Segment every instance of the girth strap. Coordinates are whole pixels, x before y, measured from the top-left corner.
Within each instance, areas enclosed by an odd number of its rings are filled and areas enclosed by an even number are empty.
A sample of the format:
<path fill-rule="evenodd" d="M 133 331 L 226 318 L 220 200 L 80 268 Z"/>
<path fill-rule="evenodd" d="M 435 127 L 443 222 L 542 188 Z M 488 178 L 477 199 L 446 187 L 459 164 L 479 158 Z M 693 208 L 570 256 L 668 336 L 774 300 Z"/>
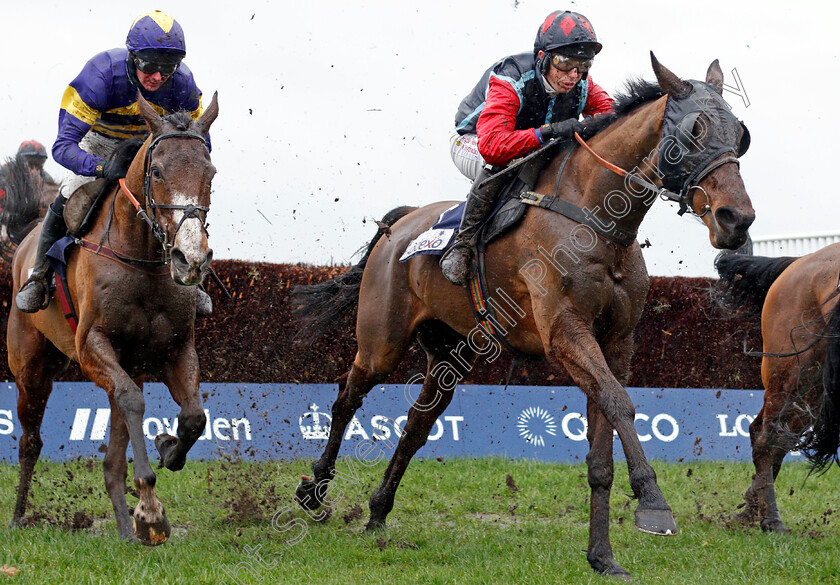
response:
<path fill-rule="evenodd" d="M 550 210 L 566 217 L 580 224 L 585 225 L 614 243 L 627 247 L 631 245 L 636 241 L 637 233 L 621 229 L 613 223 L 612 227 L 607 229 L 577 206 L 554 196 L 528 191 L 520 196 L 521 203 Z"/>

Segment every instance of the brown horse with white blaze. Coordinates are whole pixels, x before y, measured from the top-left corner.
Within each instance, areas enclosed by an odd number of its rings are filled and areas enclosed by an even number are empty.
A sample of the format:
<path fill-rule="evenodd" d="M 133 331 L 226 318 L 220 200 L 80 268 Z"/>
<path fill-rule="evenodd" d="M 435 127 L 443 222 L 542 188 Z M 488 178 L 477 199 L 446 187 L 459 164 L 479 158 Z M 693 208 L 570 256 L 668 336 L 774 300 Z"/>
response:
<path fill-rule="evenodd" d="M 742 181 L 735 156 L 745 132 L 722 100 L 723 74 L 716 60 L 710 67 L 705 82 L 681 80 L 650 55 L 658 83 L 630 83 L 630 94 L 618 99 L 615 114 L 603 119 L 589 146 L 612 163 L 637 172 L 651 188 L 643 194 L 625 192 L 625 180 L 598 163 L 593 154 L 578 148 L 564 162 L 565 152 L 559 152 L 543 170 L 533 191 L 559 198 L 591 213 L 603 227 L 601 234 L 613 231 L 632 235 L 623 245 L 610 235 L 598 236 L 591 220 L 584 225 L 541 206 L 529 210 L 517 226 L 489 244 L 486 253 L 487 290 L 505 292 L 515 322 L 504 321 L 505 341 L 521 353 L 545 357 L 568 373 L 587 396 L 589 453 L 587 459 L 591 504 L 588 561 L 597 572 L 625 578 L 629 573 L 614 560 L 609 537 L 609 496 L 613 480 L 613 430 L 618 432 L 629 468 L 630 485 L 637 500 L 636 526 L 654 534 L 676 534 L 676 525 L 634 428 L 634 406 L 624 387 L 629 375 L 634 329 L 641 316 L 649 284 L 644 262 L 635 234 L 662 184 L 678 175 L 697 180 L 685 190 L 684 204 L 703 219 L 714 247 L 736 248 L 744 242 L 755 215 Z M 411 241 L 430 227 L 452 201 L 418 208 L 402 208 L 387 218 L 362 261 L 342 278 L 295 291 L 296 310 L 308 318 L 310 326 L 325 328 L 337 312 L 350 309 L 358 299 L 357 338 L 359 348 L 350 371 L 340 379 L 327 446 L 321 458 L 313 464 L 314 479 L 303 481 L 296 491 L 300 504 L 317 509 L 335 472 L 335 464 L 345 430 L 366 394 L 393 372 L 414 339 L 418 340 L 428 356 L 428 372 L 381 484 L 371 497 L 368 529 L 383 529 L 401 479 L 413 455 L 423 446 L 434 423 L 451 401 L 454 389 L 446 363 L 456 354 L 471 367 L 484 349 L 474 344 L 476 325 L 468 292 L 449 283 L 441 274 L 434 256 L 420 255 L 402 263 L 399 259 Z M 725 145 L 720 152 L 707 148 L 708 158 L 699 169 L 671 160 L 672 169 L 661 173 L 644 163 L 660 151 L 665 117 L 701 94 L 715 103 L 707 113 L 696 109 L 690 119 L 678 117 L 684 133 L 693 135 L 693 144 L 684 143 L 686 161 L 712 143 Z"/>
<path fill-rule="evenodd" d="M 205 420 L 199 393 L 199 366 L 194 342 L 195 288 L 209 271 L 212 254 L 208 243 L 206 225 L 214 167 L 204 140 L 219 111 L 215 94 L 205 113 L 195 121 L 186 112 L 161 116 L 140 96 L 139 109 L 152 133 L 135 156 L 122 186 L 114 185 L 100 208 L 94 226 L 68 255 L 67 276 L 70 292 L 78 317 L 75 333 L 55 298 L 47 309 L 31 314 L 20 312 L 12 301 L 7 333 L 9 363 L 19 389 L 18 414 L 23 429 L 19 445 L 20 479 L 12 526 L 20 525 L 24 517 L 33 471 L 42 447 L 40 427 L 55 376 L 65 369 L 71 360 L 77 361 L 84 375 L 107 392 L 111 408 L 110 435 L 104 466 L 106 488 L 112 502 L 120 536 L 152 545 L 166 541 L 171 528 L 155 492 L 156 476 L 149 461 L 143 430 L 144 400 L 142 391 L 144 375 L 153 375 L 165 383 L 180 409 L 176 437 L 163 434 L 154 439 L 163 465 L 172 471 L 183 468 L 187 453 L 203 431 Z M 20 244 L 13 262 L 14 291 L 18 289 L 34 262 L 38 239 L 37 228 Z M 124 494 L 127 474 L 126 450 L 130 440 L 134 455 L 134 485 L 140 499 L 131 519 Z M 139 204 L 148 221 L 142 221 L 132 201 L 133 193 L 144 194 Z"/>

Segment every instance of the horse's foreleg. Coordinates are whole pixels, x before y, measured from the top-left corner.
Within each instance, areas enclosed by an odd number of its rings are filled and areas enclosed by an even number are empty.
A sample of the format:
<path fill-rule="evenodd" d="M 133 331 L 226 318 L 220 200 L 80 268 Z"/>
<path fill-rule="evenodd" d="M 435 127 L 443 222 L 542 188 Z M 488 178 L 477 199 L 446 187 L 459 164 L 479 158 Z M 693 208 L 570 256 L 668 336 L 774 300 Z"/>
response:
<path fill-rule="evenodd" d="M 155 491 L 156 476 L 150 464 L 142 428 L 145 403 L 142 391 L 119 365 L 119 360 L 113 347 L 103 332 L 97 328 L 92 328 L 87 333 L 79 347 L 79 360 L 82 371 L 89 379 L 102 388 L 112 397 L 126 425 L 135 460 L 133 482 L 140 498 L 134 513 L 134 533 L 141 542 L 148 545 L 156 545 L 167 541 L 170 531 L 170 526 L 161 503 L 157 499 Z"/>
<path fill-rule="evenodd" d="M 43 444 L 40 434 L 40 429 L 48 399 L 52 389 L 52 380 L 40 380 L 39 383 L 23 382 L 20 375 L 16 378 L 19 391 L 17 410 L 22 429 L 21 437 L 19 441 L 19 456 L 20 468 L 18 492 L 11 524 L 13 527 L 20 526 L 26 511 L 27 501 L 35 466 L 39 457 Z"/>
<path fill-rule="evenodd" d="M 609 368 L 603 353 L 587 323 L 573 311 L 565 310 L 559 313 L 551 326 L 547 355 L 560 366 L 565 368 L 579 386 L 597 405 L 611 426 L 618 432 L 628 465 L 631 488 L 639 502 L 636 512 L 636 525 L 641 531 L 657 534 L 676 534 L 676 527 L 671 510 L 657 484 L 656 475 L 646 458 L 634 425 L 635 408 L 627 392 Z"/>
<path fill-rule="evenodd" d="M 129 440 L 129 436 L 125 422 L 120 414 L 120 410 L 113 397 L 109 395 L 111 410 L 110 432 L 107 450 L 103 463 L 106 489 L 111 500 L 114 511 L 120 538 L 133 541 L 134 537 L 125 496 L 125 483 L 127 476 L 127 468 L 126 451 Z"/>
<path fill-rule="evenodd" d="M 369 503 L 370 511 L 370 519 L 366 527 L 367 531 L 384 528 L 387 516 L 393 507 L 395 495 L 404 474 L 413 456 L 427 441 L 429 433 L 438 418 L 450 403 L 453 395 L 454 388 L 442 388 L 431 375 L 427 375 L 419 397 L 409 412 L 403 433 L 399 440 L 396 450 L 387 467 L 380 485 L 371 496 Z"/>
<path fill-rule="evenodd" d="M 191 343 L 182 349 L 162 370 L 161 379 L 167 385 L 174 400 L 181 408 L 178 417 L 177 438 L 165 433 L 159 434 L 155 439 L 155 445 L 161 457 L 162 464 L 168 469 L 175 471 L 184 468 L 187 453 L 199 438 L 206 425 L 206 416 L 203 412 L 199 389 L 199 363 L 195 348 Z"/>
<path fill-rule="evenodd" d="M 621 577 L 629 576 L 629 573 L 614 560 L 609 535 L 610 494 L 614 476 L 613 447 L 613 429 L 591 397 L 587 402 L 587 437 L 590 444 L 590 450 L 586 458 L 588 473 L 588 482 L 591 490 L 590 503 L 590 522 L 589 543 L 587 551 L 587 559 L 594 570 L 602 574 Z"/>
<path fill-rule="evenodd" d="M 328 441 L 322 456 L 312 464 L 315 479 L 304 479 L 296 488 L 296 501 L 305 509 L 314 510 L 321 506 L 329 483 L 335 475 L 335 465 L 347 426 L 363 402 L 364 398 L 374 385 L 385 377 L 381 374 L 372 374 L 354 363 L 349 373 L 341 377 L 338 382 L 339 392 L 331 410 L 332 416 Z"/>

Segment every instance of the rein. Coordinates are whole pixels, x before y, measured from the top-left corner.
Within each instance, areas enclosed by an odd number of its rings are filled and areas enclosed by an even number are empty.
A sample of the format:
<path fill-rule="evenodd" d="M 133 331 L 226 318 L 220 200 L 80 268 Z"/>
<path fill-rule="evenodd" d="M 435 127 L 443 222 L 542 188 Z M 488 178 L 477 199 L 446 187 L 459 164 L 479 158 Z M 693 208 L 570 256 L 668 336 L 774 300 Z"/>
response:
<path fill-rule="evenodd" d="M 594 157 L 599 164 L 618 175 L 626 178 L 637 185 L 658 195 L 661 199 L 678 203 L 680 208 L 677 214 L 681 216 L 687 211 L 701 218 L 711 210 L 709 197 L 705 190 L 697 184 L 688 187 L 678 194 L 663 187 L 658 187 L 635 173 L 631 173 L 624 169 L 608 161 L 595 152 L 582 138 L 576 131 L 574 137 L 581 146 Z M 738 164 L 738 159 L 732 155 L 707 164 L 697 175 L 694 181 L 698 183 L 718 167 L 731 162 Z M 702 213 L 697 213 L 690 207 L 689 194 L 694 188 L 702 191 L 706 198 Z"/>

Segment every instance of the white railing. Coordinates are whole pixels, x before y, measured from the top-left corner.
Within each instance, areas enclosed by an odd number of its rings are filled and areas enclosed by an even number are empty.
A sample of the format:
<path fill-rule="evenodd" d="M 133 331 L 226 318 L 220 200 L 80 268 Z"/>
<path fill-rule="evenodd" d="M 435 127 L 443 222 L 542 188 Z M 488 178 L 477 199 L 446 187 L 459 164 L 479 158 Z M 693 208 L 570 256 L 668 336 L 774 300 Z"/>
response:
<path fill-rule="evenodd" d="M 840 242 L 840 232 L 820 232 L 816 233 L 752 237 L 754 255 L 775 257 L 784 256 L 802 256 L 816 251 L 831 244 Z"/>

